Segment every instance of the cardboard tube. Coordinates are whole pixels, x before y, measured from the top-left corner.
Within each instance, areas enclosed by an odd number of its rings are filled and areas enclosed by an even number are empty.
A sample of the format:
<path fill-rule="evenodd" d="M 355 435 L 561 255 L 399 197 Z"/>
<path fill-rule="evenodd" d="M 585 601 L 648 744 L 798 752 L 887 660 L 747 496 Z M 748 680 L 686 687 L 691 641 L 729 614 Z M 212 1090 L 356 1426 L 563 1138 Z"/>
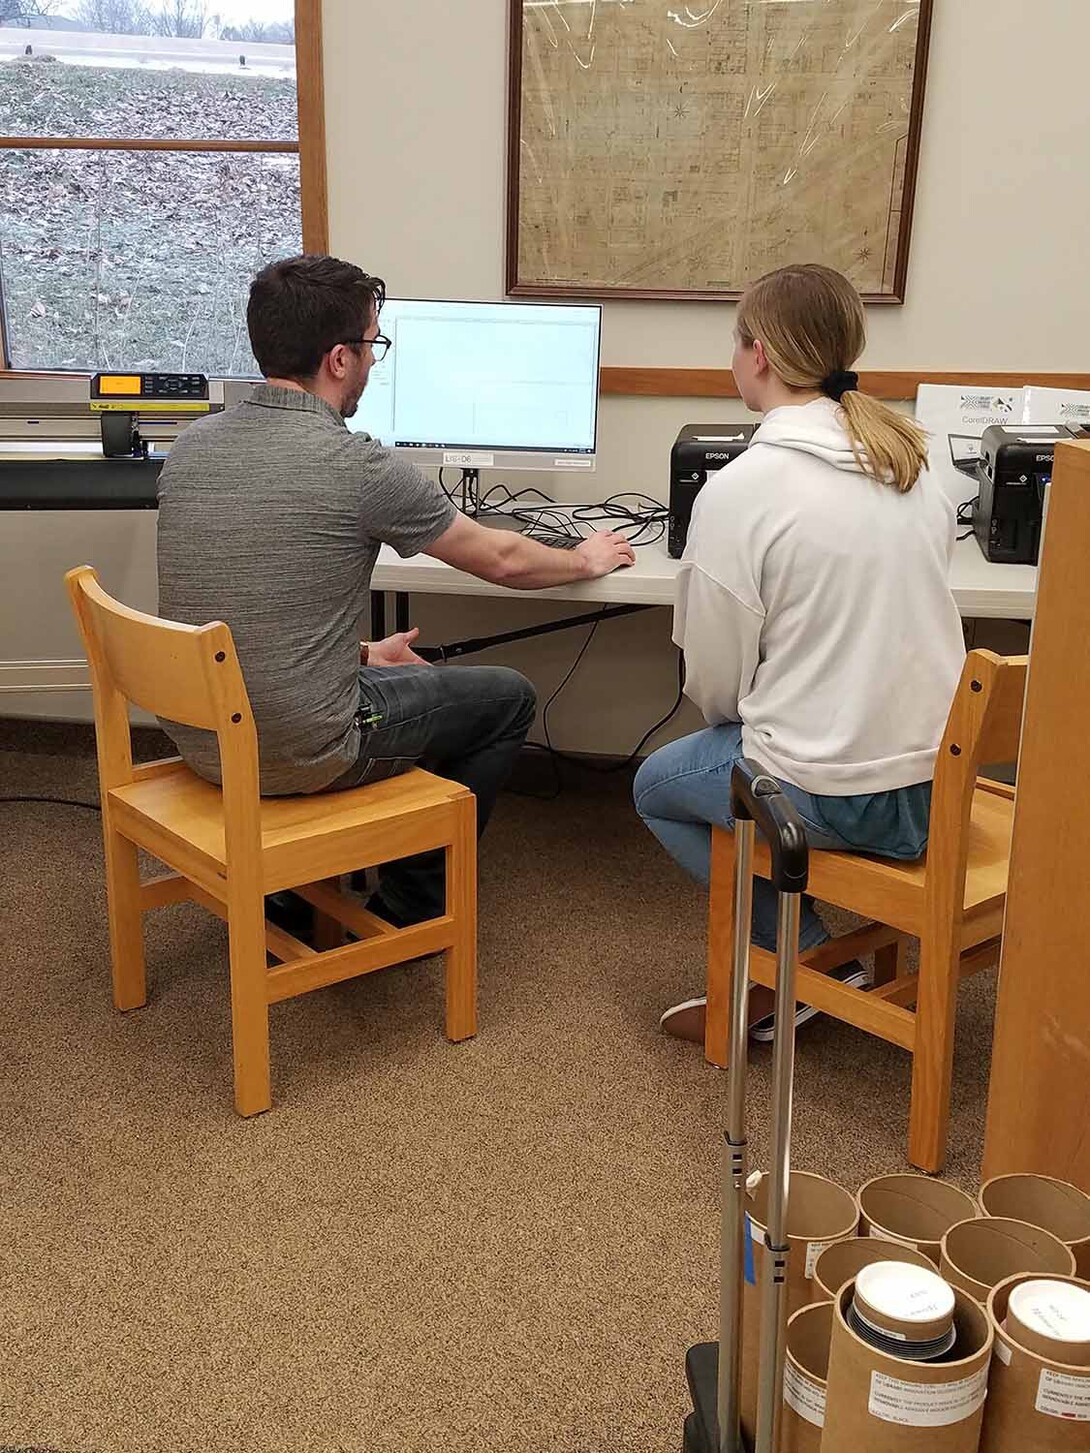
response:
<path fill-rule="evenodd" d="M 935 1263 L 925 1254 L 912 1248 L 876 1237 L 859 1237 L 830 1245 L 817 1257 L 812 1285 L 812 1297 L 814 1301 L 833 1300 L 846 1281 L 853 1280 L 864 1267 L 882 1261 L 900 1261 L 933 1271 Z"/>
<path fill-rule="evenodd" d="M 842 1453 L 919 1453 L 977 1453 L 994 1335 L 984 1310 L 965 1293 L 955 1289 L 955 1323 L 958 1339 L 949 1357 L 941 1362 L 921 1363 L 897 1359 L 866 1344 L 848 1326 L 845 1315 L 854 1295 L 854 1282 L 839 1291 L 834 1307 L 823 1447 Z"/>
<path fill-rule="evenodd" d="M 986 1302 L 991 1289 L 1012 1275 L 1025 1272 L 1037 1276 L 1072 1276 L 1075 1271 L 1075 1260 L 1071 1251 L 1051 1233 L 1023 1222 L 1002 1218 L 978 1218 L 955 1225 L 943 1236 L 939 1269 L 946 1279 L 982 1303 Z"/>
<path fill-rule="evenodd" d="M 860 1234 L 890 1240 L 920 1250 L 938 1267 L 942 1237 L 950 1227 L 978 1214 L 978 1208 L 971 1197 L 950 1183 L 916 1175 L 901 1174 L 879 1177 L 865 1184 L 856 1196 L 861 1215 Z"/>
<path fill-rule="evenodd" d="M 1031 1174 L 1012 1174 L 993 1178 L 982 1187 L 979 1200 L 984 1216 L 1016 1219 L 1045 1229 L 1069 1246 L 1075 1257 L 1078 1276 L 1090 1279 L 1090 1197 L 1076 1186 L 1055 1178 Z"/>
<path fill-rule="evenodd" d="M 779 1453 L 820 1453 L 825 1412 L 825 1401 L 833 1311 L 832 1301 L 805 1306 L 790 1318 L 787 1329 L 784 1386 L 784 1406 L 781 1418 L 780 1445 Z"/>
<path fill-rule="evenodd" d="M 1011 1290 L 1004 1328 L 1012 1341 L 1046 1359 L 1090 1368 L 1090 1291 L 1050 1276 L 1022 1283 Z"/>
<path fill-rule="evenodd" d="M 835 1182 L 818 1175 L 793 1171 L 790 1176 L 787 1221 L 789 1252 L 787 1287 L 787 1318 L 809 1303 L 811 1282 L 816 1259 L 827 1244 L 856 1236 L 858 1213 L 853 1197 Z M 760 1337 L 761 1291 L 768 1257 L 763 1245 L 767 1221 L 768 1176 L 753 1175 L 747 1193 L 747 1216 L 750 1228 L 754 1280 L 743 1281 L 742 1366 L 741 1373 L 741 1413 L 744 1436 L 752 1443 L 755 1433 Z"/>
<path fill-rule="evenodd" d="M 1011 1291 L 1022 1282 L 1038 1279 L 1029 1273 L 1004 1279 L 990 1294 L 986 1310 L 996 1339 L 979 1453 L 1071 1453 L 1084 1453 L 1090 1443 L 1090 1368 L 1054 1361 L 1036 1354 L 1016 1341 L 1008 1329 L 1003 1330 Z M 1090 1281 L 1069 1277 L 1054 1278 L 1090 1290 Z"/>

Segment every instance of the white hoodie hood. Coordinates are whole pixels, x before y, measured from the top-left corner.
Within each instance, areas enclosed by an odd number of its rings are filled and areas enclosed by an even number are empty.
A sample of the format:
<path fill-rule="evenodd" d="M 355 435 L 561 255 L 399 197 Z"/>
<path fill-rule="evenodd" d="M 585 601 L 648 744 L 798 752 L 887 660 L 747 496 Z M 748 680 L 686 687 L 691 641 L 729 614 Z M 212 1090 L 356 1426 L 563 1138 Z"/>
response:
<path fill-rule="evenodd" d="M 858 474 L 865 472 L 857 459 L 844 425 L 840 406 L 832 400 L 823 398 L 804 405 L 783 406 L 771 411 L 753 435 L 751 446 L 759 444 L 774 445 L 812 455 L 837 469 Z"/>
<path fill-rule="evenodd" d="M 686 654 L 686 691 L 711 723 L 742 721 L 744 749 L 778 776 L 816 795 L 843 796 L 889 790 L 928 780 L 964 657 L 963 634 L 947 578 L 956 525 L 950 503 L 926 473 L 906 495 L 872 478 L 857 460 L 836 402 L 824 399 L 770 411 L 745 454 L 710 479 L 698 497 L 678 584 L 674 639 Z"/>

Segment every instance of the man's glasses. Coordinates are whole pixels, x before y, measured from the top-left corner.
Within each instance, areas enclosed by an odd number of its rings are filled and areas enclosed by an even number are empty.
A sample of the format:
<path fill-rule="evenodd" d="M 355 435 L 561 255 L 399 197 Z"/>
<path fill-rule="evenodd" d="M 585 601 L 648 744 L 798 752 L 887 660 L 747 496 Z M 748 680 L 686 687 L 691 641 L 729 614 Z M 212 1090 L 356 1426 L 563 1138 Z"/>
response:
<path fill-rule="evenodd" d="M 380 334 L 373 339 L 360 338 L 348 340 L 342 340 L 343 346 L 351 347 L 357 349 L 367 345 L 372 351 L 374 362 L 382 362 L 392 345 L 392 340 Z"/>

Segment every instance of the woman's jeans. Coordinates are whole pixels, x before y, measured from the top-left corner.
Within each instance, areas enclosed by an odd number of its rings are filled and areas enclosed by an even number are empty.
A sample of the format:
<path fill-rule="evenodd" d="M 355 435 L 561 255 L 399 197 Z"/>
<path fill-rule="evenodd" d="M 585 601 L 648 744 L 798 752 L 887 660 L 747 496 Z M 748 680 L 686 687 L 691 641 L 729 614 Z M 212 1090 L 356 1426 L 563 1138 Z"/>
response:
<path fill-rule="evenodd" d="M 730 780 L 734 763 L 743 756 L 740 724 L 730 723 L 706 729 L 661 747 L 643 762 L 635 778 L 633 799 L 642 819 L 674 859 L 692 877 L 707 885 L 710 877 L 711 827 L 732 828 Z M 885 792 L 846 797 L 816 796 L 784 781 L 782 785 L 801 816 L 811 848 L 859 851 L 908 860 L 919 857 L 927 843 L 931 782 Z M 769 881 L 757 878 L 753 884 L 752 940 L 759 948 L 776 951 L 777 896 Z M 806 951 L 826 941 L 829 936 L 808 895 L 804 895 L 800 915 L 800 949 Z"/>

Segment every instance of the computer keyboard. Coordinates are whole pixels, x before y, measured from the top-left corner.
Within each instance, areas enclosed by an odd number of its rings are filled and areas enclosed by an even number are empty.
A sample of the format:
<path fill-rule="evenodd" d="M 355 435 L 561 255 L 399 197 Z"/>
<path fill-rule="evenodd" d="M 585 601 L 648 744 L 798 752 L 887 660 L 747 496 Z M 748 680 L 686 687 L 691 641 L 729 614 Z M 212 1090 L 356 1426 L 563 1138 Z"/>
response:
<path fill-rule="evenodd" d="M 583 543 L 583 537 L 554 534 L 544 531 L 533 529 L 524 532 L 527 537 L 552 548 L 563 549 L 573 549 Z"/>

